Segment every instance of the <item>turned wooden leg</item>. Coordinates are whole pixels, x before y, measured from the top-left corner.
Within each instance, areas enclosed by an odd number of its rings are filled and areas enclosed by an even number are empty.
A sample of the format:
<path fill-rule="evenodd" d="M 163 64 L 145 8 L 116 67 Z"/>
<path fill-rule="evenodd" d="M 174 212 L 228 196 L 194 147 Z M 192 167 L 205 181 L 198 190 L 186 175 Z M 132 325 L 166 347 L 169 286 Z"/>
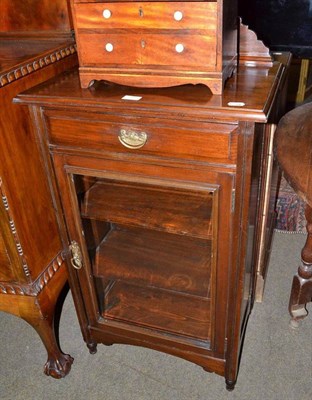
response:
<path fill-rule="evenodd" d="M 298 327 L 299 321 L 306 317 L 308 313 L 306 308 L 306 304 L 311 301 L 312 297 L 312 208 L 306 205 L 305 212 L 307 223 L 307 231 L 308 235 L 304 246 L 301 253 L 301 265 L 299 266 L 297 274 L 294 276 L 292 286 L 289 304 L 289 310 L 291 317 L 290 325 L 294 328 Z"/>

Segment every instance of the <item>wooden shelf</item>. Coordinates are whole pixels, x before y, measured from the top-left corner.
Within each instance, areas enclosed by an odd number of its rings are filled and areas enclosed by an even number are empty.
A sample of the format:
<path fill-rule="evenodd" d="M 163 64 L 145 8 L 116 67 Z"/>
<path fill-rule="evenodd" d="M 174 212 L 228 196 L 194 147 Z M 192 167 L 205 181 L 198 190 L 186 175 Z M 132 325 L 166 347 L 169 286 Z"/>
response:
<path fill-rule="evenodd" d="M 176 293 L 159 289 L 142 287 L 119 281 L 115 281 L 110 287 L 106 295 L 104 302 L 104 311 L 102 316 L 106 319 L 110 319 L 124 322 L 128 324 L 132 324 L 150 329 L 154 329 L 184 336 L 195 338 L 200 340 L 209 341 L 210 335 L 210 300 Z"/>
<path fill-rule="evenodd" d="M 170 234 L 165 234 L 161 232 L 136 228 L 114 226 L 97 250 L 93 274 L 106 280 L 122 280 L 140 285 L 146 285 L 194 295 L 206 298 L 210 296 L 212 245 L 211 241 Z"/>
<path fill-rule="evenodd" d="M 197 237 L 208 238 L 212 238 L 213 229 L 212 224 L 212 212 L 214 196 L 210 190 L 196 190 L 192 191 L 178 188 L 154 186 L 135 183 L 118 182 L 105 180 L 99 180 L 87 191 L 81 205 L 81 215 L 85 217 L 113 222 L 125 225 L 131 225 L 164 231 L 184 235 L 191 235 Z"/>

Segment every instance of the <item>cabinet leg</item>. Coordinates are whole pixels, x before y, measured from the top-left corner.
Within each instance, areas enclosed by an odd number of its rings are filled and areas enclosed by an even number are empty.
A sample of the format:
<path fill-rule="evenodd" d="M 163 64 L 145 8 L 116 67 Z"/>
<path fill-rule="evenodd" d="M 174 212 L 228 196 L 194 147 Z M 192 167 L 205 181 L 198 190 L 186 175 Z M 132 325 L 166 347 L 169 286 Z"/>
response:
<path fill-rule="evenodd" d="M 233 391 L 235 387 L 236 381 L 230 381 L 226 380 L 226 389 L 229 391 Z"/>
<path fill-rule="evenodd" d="M 289 310 L 291 317 L 290 326 L 296 329 L 299 325 L 299 321 L 305 318 L 309 314 L 306 308 L 306 304 L 312 300 L 312 209 L 306 204 L 305 214 L 307 222 L 307 229 L 308 235 L 304 246 L 301 253 L 301 265 L 299 266 L 297 274 L 294 276 L 292 286 L 289 304 Z"/>
<path fill-rule="evenodd" d="M 53 317 L 47 316 L 43 316 L 39 313 L 36 319 L 36 315 L 32 315 L 32 317 L 26 316 L 21 316 L 24 320 L 28 322 L 36 331 L 39 335 L 47 351 L 48 357 L 47 361 L 44 366 L 44 372 L 45 374 L 57 379 L 65 377 L 69 372 L 74 359 L 70 355 L 62 353 L 59 346 L 58 341 L 56 338 Z"/>
<path fill-rule="evenodd" d="M 86 343 L 89 350 L 90 354 L 96 354 L 97 352 L 97 343 L 93 342 L 90 342 Z"/>
<path fill-rule="evenodd" d="M 59 331 L 59 324 L 62 308 L 68 289 L 66 284 L 57 297 L 45 295 L 41 297 L 37 297 L 33 299 L 32 312 L 29 312 L 29 308 L 25 309 L 21 307 L 20 311 L 22 311 L 20 316 L 34 328 L 39 335 L 47 351 L 48 356 L 47 361 L 44 366 L 44 372 L 45 374 L 57 379 L 65 377 L 69 372 L 74 359 L 69 355 L 62 352 L 60 348 L 58 335 Z"/>
<path fill-rule="evenodd" d="M 44 366 L 44 373 L 47 375 L 57 379 L 65 377 L 69 372 L 74 359 L 70 355 L 62 353 L 59 347 L 58 343 L 56 339 L 54 325 L 50 317 L 45 319 L 40 319 L 36 324 L 32 324 L 35 329 L 41 338 L 42 341 L 46 348 L 48 355 L 47 361 Z"/>

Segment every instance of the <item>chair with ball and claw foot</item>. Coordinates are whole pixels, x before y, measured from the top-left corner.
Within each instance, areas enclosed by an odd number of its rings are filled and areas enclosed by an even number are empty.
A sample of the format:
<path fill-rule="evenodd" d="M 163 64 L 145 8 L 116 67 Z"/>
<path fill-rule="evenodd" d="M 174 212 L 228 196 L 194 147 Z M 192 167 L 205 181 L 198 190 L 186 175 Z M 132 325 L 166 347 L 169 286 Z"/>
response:
<path fill-rule="evenodd" d="M 305 318 L 308 314 L 306 306 L 312 299 L 312 102 L 300 106 L 287 113 L 281 120 L 276 130 L 275 143 L 275 149 L 277 158 L 285 177 L 294 190 L 305 202 L 305 213 L 307 224 L 307 238 L 301 253 L 301 263 L 296 274 L 293 279 L 289 304 L 289 310 L 291 317 L 291 326 L 295 328 L 299 326 L 299 321 Z"/>

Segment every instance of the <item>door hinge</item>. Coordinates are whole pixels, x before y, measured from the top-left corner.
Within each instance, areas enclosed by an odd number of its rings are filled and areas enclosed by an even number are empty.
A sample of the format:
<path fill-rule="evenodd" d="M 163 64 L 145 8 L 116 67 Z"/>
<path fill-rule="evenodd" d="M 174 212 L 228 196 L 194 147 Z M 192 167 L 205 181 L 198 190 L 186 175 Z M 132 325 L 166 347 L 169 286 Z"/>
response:
<path fill-rule="evenodd" d="M 236 190 L 234 189 L 232 189 L 232 193 L 231 204 L 231 213 L 234 213 L 235 208 L 235 204 Z"/>

